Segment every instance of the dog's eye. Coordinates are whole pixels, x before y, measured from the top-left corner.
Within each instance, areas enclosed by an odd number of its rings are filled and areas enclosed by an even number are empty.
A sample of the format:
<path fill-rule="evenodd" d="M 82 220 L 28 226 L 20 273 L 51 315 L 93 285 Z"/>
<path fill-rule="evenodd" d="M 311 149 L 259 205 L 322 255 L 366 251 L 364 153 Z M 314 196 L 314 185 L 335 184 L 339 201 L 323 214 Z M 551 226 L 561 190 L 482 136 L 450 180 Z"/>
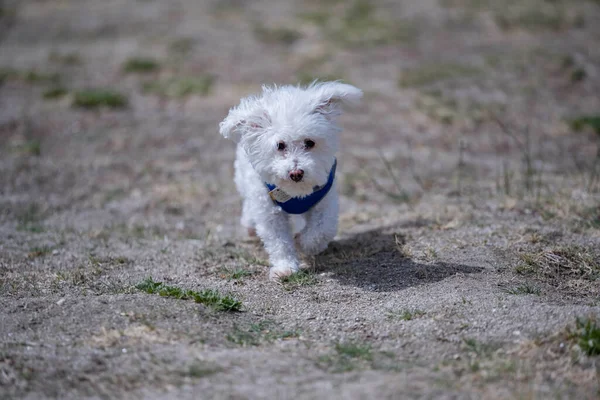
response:
<path fill-rule="evenodd" d="M 286 146 L 285 142 L 281 141 L 277 143 L 277 149 L 278 151 L 282 151 L 285 150 Z"/>
<path fill-rule="evenodd" d="M 315 146 L 315 142 L 313 140 L 307 139 L 304 142 L 305 147 L 306 149 L 310 149 L 314 147 Z"/>

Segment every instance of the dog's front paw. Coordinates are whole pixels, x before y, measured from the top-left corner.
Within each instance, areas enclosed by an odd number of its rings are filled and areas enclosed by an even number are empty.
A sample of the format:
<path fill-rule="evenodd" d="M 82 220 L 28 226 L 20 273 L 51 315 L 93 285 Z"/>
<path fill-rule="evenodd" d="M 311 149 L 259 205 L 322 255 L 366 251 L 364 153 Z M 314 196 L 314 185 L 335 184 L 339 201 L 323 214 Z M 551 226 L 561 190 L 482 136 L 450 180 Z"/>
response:
<path fill-rule="evenodd" d="M 283 279 L 293 274 L 294 273 L 298 272 L 299 268 L 299 264 L 295 262 L 282 261 L 284 262 L 278 262 L 273 264 L 269 271 L 269 279 L 275 281 Z"/>

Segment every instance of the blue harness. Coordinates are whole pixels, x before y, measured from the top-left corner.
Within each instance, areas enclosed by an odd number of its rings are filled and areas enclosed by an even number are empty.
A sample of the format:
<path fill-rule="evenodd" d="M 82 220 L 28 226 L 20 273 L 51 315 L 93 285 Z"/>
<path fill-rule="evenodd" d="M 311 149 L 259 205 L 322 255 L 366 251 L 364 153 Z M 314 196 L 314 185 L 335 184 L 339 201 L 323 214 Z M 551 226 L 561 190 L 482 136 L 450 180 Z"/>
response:
<path fill-rule="evenodd" d="M 314 191 L 309 195 L 302 197 L 294 197 L 285 202 L 281 202 L 274 200 L 273 201 L 285 211 L 290 214 L 302 214 L 308 211 L 324 198 L 331 188 L 334 182 L 337 160 L 335 160 L 330 172 L 327 183 L 323 186 Z M 267 183 L 265 183 L 270 192 L 275 189 L 277 186 Z"/>

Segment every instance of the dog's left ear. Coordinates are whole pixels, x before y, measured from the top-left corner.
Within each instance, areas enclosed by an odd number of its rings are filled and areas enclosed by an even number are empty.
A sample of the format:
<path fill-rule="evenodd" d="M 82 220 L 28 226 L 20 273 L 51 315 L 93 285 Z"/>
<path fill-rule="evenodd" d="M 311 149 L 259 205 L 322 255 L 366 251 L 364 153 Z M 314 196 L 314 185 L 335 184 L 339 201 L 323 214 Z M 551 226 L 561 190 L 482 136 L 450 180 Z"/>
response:
<path fill-rule="evenodd" d="M 308 87 L 307 90 L 314 91 L 316 102 L 315 112 L 325 115 L 340 115 L 342 106 L 353 106 L 358 104 L 363 96 L 363 91 L 351 85 L 337 82 L 324 82 L 322 83 L 316 83 Z"/>

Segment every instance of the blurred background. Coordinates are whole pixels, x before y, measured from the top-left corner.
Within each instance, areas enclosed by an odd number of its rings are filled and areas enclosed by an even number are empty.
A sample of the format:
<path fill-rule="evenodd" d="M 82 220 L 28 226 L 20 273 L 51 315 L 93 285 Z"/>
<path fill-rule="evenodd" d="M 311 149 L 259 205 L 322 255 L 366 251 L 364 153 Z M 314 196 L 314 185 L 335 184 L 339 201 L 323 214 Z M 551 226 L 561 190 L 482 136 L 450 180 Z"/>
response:
<path fill-rule="evenodd" d="M 412 210 L 437 210 L 440 205 L 466 202 L 485 209 L 514 209 L 548 218 L 573 218 L 599 222 L 595 194 L 598 190 L 600 115 L 600 2 L 592 0 L 422 0 L 418 1 L 314 0 L 293 1 L 191 0 L 4 0 L 0 8 L 0 188 L 5 211 L 0 218 L 25 226 L 43 216 L 46 223 L 108 237 L 115 231 L 143 236 L 202 238 L 210 234 L 235 235 L 240 204 L 231 179 L 234 144 L 219 137 L 217 125 L 241 97 L 259 91 L 261 84 L 291 84 L 336 79 L 353 84 L 365 91 L 364 105 L 344 116 L 339 182 L 343 197 L 343 219 L 349 226 Z"/>

